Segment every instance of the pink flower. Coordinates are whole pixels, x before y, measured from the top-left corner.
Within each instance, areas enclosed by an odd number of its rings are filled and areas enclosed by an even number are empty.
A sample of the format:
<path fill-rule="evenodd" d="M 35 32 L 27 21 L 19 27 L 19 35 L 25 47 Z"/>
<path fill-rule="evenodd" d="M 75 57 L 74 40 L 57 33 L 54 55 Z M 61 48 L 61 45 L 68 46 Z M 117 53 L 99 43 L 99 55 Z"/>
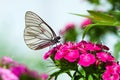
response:
<path fill-rule="evenodd" d="M 102 49 L 107 50 L 108 50 L 110 49 L 106 46 L 102 44 L 95 44 L 98 46 Z"/>
<path fill-rule="evenodd" d="M 101 50 L 102 49 L 95 44 L 88 42 L 90 43 L 85 44 L 86 51 L 87 50 L 93 51 L 97 50 Z"/>
<path fill-rule="evenodd" d="M 60 46 L 55 55 L 55 59 L 54 57 L 55 60 L 59 60 L 63 58 L 66 54 L 67 52 L 68 54 L 68 48 L 71 46 L 73 46 L 72 43 L 69 42 L 65 43 L 62 45 L 61 44 L 61 48 Z"/>
<path fill-rule="evenodd" d="M 120 75 L 120 64 L 117 68 L 117 71 Z"/>
<path fill-rule="evenodd" d="M 88 25 L 93 23 L 92 22 L 91 19 L 88 18 L 84 20 L 81 24 L 82 28 L 84 28 Z"/>
<path fill-rule="evenodd" d="M 102 76 L 103 80 L 119 80 L 120 76 L 119 75 L 120 71 L 119 73 L 120 69 L 120 65 L 116 62 L 110 61 L 112 62 L 107 62 L 106 69 L 106 70 L 103 74 Z"/>
<path fill-rule="evenodd" d="M 44 61 L 45 60 L 53 54 L 57 52 L 56 51 L 61 47 L 61 44 L 57 46 L 45 53 L 44 57 Z"/>
<path fill-rule="evenodd" d="M 48 78 L 48 74 L 41 74 L 40 76 L 42 80 L 47 80 Z"/>
<path fill-rule="evenodd" d="M 120 73 L 120 65 L 116 62 L 110 61 L 112 62 L 107 62 L 106 69 L 107 70 L 112 73 Z"/>
<path fill-rule="evenodd" d="M 90 51 L 96 51 L 103 50 L 98 46 L 96 45 L 98 44 L 94 44 L 90 42 L 82 41 L 78 43 L 78 47 L 82 48 L 87 51 L 89 50 Z M 84 50 L 84 52 L 85 52 L 85 51 Z"/>
<path fill-rule="evenodd" d="M 1 63 L 4 65 L 11 64 L 13 61 L 10 57 L 4 56 L 3 58 L 2 56 Z"/>
<path fill-rule="evenodd" d="M 75 24 L 73 23 L 69 23 L 69 25 L 68 23 L 62 31 L 61 29 L 59 33 L 62 35 L 66 32 L 74 28 L 75 26 Z"/>
<path fill-rule="evenodd" d="M 59 60 L 63 58 L 67 52 L 66 50 L 66 52 L 62 51 L 58 50 L 60 51 L 57 51 L 56 55 L 55 53 L 55 60 Z"/>
<path fill-rule="evenodd" d="M 19 64 L 14 66 L 11 68 L 11 70 L 15 75 L 19 77 L 23 74 L 28 74 L 29 72 L 28 68 L 24 65 L 23 64 Z"/>
<path fill-rule="evenodd" d="M 118 73 L 113 73 L 107 70 L 103 73 L 102 77 L 103 79 L 104 80 L 119 80 L 119 78 L 120 78 Z"/>
<path fill-rule="evenodd" d="M 68 30 L 71 29 L 75 27 L 75 24 L 74 23 L 70 23 L 65 26 L 67 28 L 64 30 Z"/>
<path fill-rule="evenodd" d="M 96 60 L 94 55 L 92 54 L 81 54 L 80 57 L 78 64 L 84 66 L 85 67 L 89 66 L 95 62 Z"/>
<path fill-rule="evenodd" d="M 66 43 L 60 47 L 58 51 L 56 52 L 55 56 L 55 60 L 59 60 L 63 58 L 69 61 L 69 62 L 73 62 L 78 59 L 79 55 L 79 50 L 78 52 L 77 48 L 76 44 L 75 44 L 71 42 L 68 42 Z"/>
<path fill-rule="evenodd" d="M 77 50 L 70 50 L 69 53 L 68 53 L 63 57 L 70 62 L 73 62 L 77 60 L 79 56 L 79 51 Z"/>
<path fill-rule="evenodd" d="M 38 78 L 39 79 L 40 77 L 40 80 L 41 80 L 41 74 L 40 76 L 39 73 L 36 71 L 32 70 L 31 72 L 30 70 L 28 76 L 30 76 L 34 78 Z"/>
<path fill-rule="evenodd" d="M 19 80 L 19 78 L 9 70 L 7 69 L 0 68 L 0 76 L 2 80 Z"/>
<path fill-rule="evenodd" d="M 45 53 L 44 58 L 45 61 L 49 56 L 50 58 L 50 56 L 54 51 L 54 49 L 53 49 L 49 50 L 49 51 Z"/>
<path fill-rule="evenodd" d="M 109 61 L 111 61 L 116 60 L 109 54 L 111 53 L 103 52 L 99 52 L 96 54 L 98 58 L 99 59 L 104 62 Z"/>
<path fill-rule="evenodd" d="M 60 48 L 64 50 L 73 49 L 71 50 L 76 49 L 77 49 L 77 47 L 75 43 L 71 42 L 67 42 L 62 45 L 64 46 Z"/>

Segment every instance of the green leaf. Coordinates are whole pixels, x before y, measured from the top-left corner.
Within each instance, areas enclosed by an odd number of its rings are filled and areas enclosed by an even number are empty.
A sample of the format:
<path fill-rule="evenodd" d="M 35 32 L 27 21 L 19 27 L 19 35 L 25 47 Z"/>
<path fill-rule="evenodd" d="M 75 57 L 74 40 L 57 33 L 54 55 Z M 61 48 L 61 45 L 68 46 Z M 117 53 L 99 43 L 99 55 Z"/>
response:
<path fill-rule="evenodd" d="M 116 43 L 114 47 L 114 56 L 116 59 L 117 61 L 119 59 L 120 47 L 120 41 Z"/>
<path fill-rule="evenodd" d="M 63 69 L 60 70 L 55 72 L 51 74 L 49 78 L 47 79 L 50 80 L 54 77 L 55 77 L 55 80 L 57 80 L 57 78 L 60 74 L 64 73 L 68 73 L 70 71 L 66 70 L 61 70 Z"/>
<path fill-rule="evenodd" d="M 93 22 L 95 22 L 95 24 L 100 25 L 113 26 L 120 26 L 120 21 L 116 21 L 118 20 L 114 17 L 110 15 L 100 12 L 88 10 L 88 13 L 89 11 L 90 15 L 81 15 L 83 14 L 70 13 L 71 14 L 84 17 L 92 19 Z"/>
<path fill-rule="evenodd" d="M 120 22 L 117 21 L 115 22 L 104 21 L 100 21 L 95 23 L 97 24 L 95 25 L 107 26 L 120 26 Z"/>
<path fill-rule="evenodd" d="M 84 78 L 80 78 L 79 80 L 86 80 Z"/>
<path fill-rule="evenodd" d="M 115 19 L 119 21 L 120 21 L 120 11 L 112 11 L 109 13 L 113 15 L 111 16 L 114 16 Z"/>
<path fill-rule="evenodd" d="M 88 80 L 93 80 L 93 79 L 92 75 L 89 75 L 88 78 Z"/>
<path fill-rule="evenodd" d="M 119 26 L 120 26 L 120 22 L 113 23 L 107 22 L 99 22 L 99 23 L 87 25 L 85 29 L 84 30 L 82 37 L 83 40 L 85 36 L 90 29 L 96 26 L 105 27 L 114 26 L 112 27 Z"/>
<path fill-rule="evenodd" d="M 81 76 L 77 75 L 73 77 L 72 80 L 77 80 L 81 79 Z"/>
<path fill-rule="evenodd" d="M 96 25 L 97 24 L 93 24 L 86 26 L 86 28 L 84 30 L 82 38 L 83 40 L 86 34 L 90 29 Z"/>
<path fill-rule="evenodd" d="M 64 72 L 62 70 L 58 70 L 60 71 L 57 71 L 51 74 L 49 78 L 47 79 L 50 80 L 54 77 L 57 79 L 57 76 L 61 74 L 62 73 Z"/>
<path fill-rule="evenodd" d="M 86 15 L 74 13 L 70 13 L 70 14 L 84 17 L 89 18 L 95 21 L 96 22 L 102 21 L 103 22 L 110 22 L 115 23 L 116 21 L 116 19 L 112 16 L 105 13 L 100 12 L 96 11 L 88 10 L 88 11 L 90 15 Z"/>
<path fill-rule="evenodd" d="M 92 18 L 92 16 L 80 14 L 74 13 L 70 13 L 70 14 L 83 17 Z"/>
<path fill-rule="evenodd" d="M 106 21 L 115 22 L 117 20 L 113 19 L 115 18 L 111 16 L 101 12 L 89 10 L 88 11 L 93 18 L 95 20 L 100 21 L 98 20 L 102 21 Z"/>
<path fill-rule="evenodd" d="M 99 5 L 100 4 L 100 0 L 88 0 L 89 2 L 95 4 Z"/>

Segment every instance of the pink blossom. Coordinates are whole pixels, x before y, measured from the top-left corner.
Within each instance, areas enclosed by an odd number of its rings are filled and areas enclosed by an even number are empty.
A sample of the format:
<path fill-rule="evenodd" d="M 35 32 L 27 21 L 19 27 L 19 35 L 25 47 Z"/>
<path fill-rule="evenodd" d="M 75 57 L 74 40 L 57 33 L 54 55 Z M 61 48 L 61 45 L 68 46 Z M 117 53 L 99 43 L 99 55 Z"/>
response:
<path fill-rule="evenodd" d="M 41 74 L 40 76 L 42 80 L 47 80 L 48 78 L 48 74 Z"/>
<path fill-rule="evenodd" d="M 112 62 L 107 62 L 106 69 L 106 70 L 103 74 L 102 78 L 104 79 L 102 80 L 119 80 L 120 76 L 119 77 L 120 65 L 116 62 L 110 61 Z"/>
<path fill-rule="evenodd" d="M 5 65 L 10 64 L 14 61 L 9 57 L 5 56 L 3 58 L 2 56 L 1 63 Z"/>
<path fill-rule="evenodd" d="M 37 71 L 31 70 L 33 71 L 29 71 L 28 76 L 31 76 L 35 78 L 41 78 L 41 76 Z"/>
<path fill-rule="evenodd" d="M 82 28 L 84 28 L 88 25 L 93 23 L 92 22 L 91 19 L 88 18 L 84 20 L 81 24 Z"/>
<path fill-rule="evenodd" d="M 78 47 L 83 48 L 83 49 L 89 51 L 87 50 L 91 51 L 95 51 L 98 50 L 96 51 L 103 50 L 98 46 L 96 45 L 98 44 L 94 44 L 90 42 L 82 41 L 78 43 Z M 84 52 L 85 52 L 85 51 L 84 50 Z"/>
<path fill-rule="evenodd" d="M 117 71 L 120 75 L 120 65 L 118 65 L 117 70 Z"/>
<path fill-rule="evenodd" d="M 29 72 L 28 68 L 24 65 L 23 64 L 19 64 L 14 66 L 11 68 L 11 70 L 15 75 L 19 77 L 23 74 L 28 74 Z"/>
<path fill-rule="evenodd" d="M 75 27 L 75 24 L 74 23 L 70 23 L 65 26 L 66 27 L 66 31 Z"/>
<path fill-rule="evenodd" d="M 19 80 L 19 78 L 9 70 L 7 69 L 0 68 L 0 76 L 2 80 Z"/>
<path fill-rule="evenodd" d="M 106 69 L 107 70 L 112 73 L 120 73 L 120 65 L 118 63 L 111 61 L 112 62 L 107 62 Z"/>
<path fill-rule="evenodd" d="M 104 80 L 119 80 L 119 74 L 117 73 L 113 73 L 107 70 L 103 73 L 102 77 L 103 79 Z"/>
<path fill-rule="evenodd" d="M 106 46 L 101 44 L 95 44 L 98 46 L 102 49 L 107 50 L 108 50 L 110 49 Z"/>
<path fill-rule="evenodd" d="M 62 31 L 61 29 L 59 33 L 62 35 L 66 32 L 74 28 L 75 26 L 75 24 L 73 23 L 69 23 L 69 25 L 68 23 Z"/>
<path fill-rule="evenodd" d="M 62 45 L 64 46 L 60 48 L 65 50 L 66 48 L 66 50 L 71 49 L 78 49 L 75 47 L 77 47 L 75 43 L 71 42 L 67 42 Z"/>
<path fill-rule="evenodd" d="M 88 42 L 90 43 L 85 44 L 86 51 L 87 50 L 93 51 L 97 50 L 101 50 L 102 49 L 95 44 Z"/>
<path fill-rule="evenodd" d="M 61 46 L 58 51 L 56 52 L 56 54 L 55 54 L 55 60 L 59 60 L 63 58 L 65 58 L 66 60 L 69 60 L 70 62 L 73 61 L 73 58 L 75 60 L 75 59 L 77 56 L 79 54 L 78 51 L 75 51 L 77 48 L 76 48 L 76 45 L 73 43 L 71 42 L 64 43 L 64 45 Z M 75 52 L 76 54 L 74 54 Z M 73 55 L 75 56 L 73 57 Z M 76 52 L 77 52 L 77 53 Z M 69 57 L 68 57 L 69 56 Z M 69 59 L 68 59 L 69 58 Z"/>
<path fill-rule="evenodd" d="M 99 52 L 96 54 L 98 58 L 99 59 L 104 62 L 109 61 L 111 61 L 116 60 L 109 54 L 111 53 L 103 52 Z"/>
<path fill-rule="evenodd" d="M 57 52 L 56 51 L 60 48 L 58 47 L 61 47 L 61 44 L 57 46 L 45 53 L 44 57 L 44 61 L 45 60 L 53 54 Z"/>
<path fill-rule="evenodd" d="M 54 49 L 53 49 L 49 50 L 49 51 L 45 53 L 44 58 L 45 61 L 49 56 L 50 58 L 50 56 L 54 51 Z"/>
<path fill-rule="evenodd" d="M 92 64 L 96 61 L 95 56 L 92 54 L 82 54 L 80 55 L 80 59 L 78 63 L 78 64 L 86 67 L 91 65 Z"/>
<path fill-rule="evenodd" d="M 79 51 L 77 50 L 70 50 L 69 53 L 68 53 L 63 57 L 70 62 L 73 62 L 77 60 L 79 56 Z"/>
<path fill-rule="evenodd" d="M 58 53 L 55 54 L 55 60 L 59 60 L 63 58 L 67 52 L 61 51 L 60 50 L 56 52 Z"/>

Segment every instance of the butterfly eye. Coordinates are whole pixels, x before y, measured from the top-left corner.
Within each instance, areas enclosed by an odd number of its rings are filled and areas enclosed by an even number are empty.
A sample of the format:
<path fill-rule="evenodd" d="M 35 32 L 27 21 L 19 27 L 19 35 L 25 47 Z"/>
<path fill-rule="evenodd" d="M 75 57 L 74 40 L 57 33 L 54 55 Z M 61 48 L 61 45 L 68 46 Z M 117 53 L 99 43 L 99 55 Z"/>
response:
<path fill-rule="evenodd" d="M 60 41 L 57 41 L 61 38 L 58 36 L 56 36 L 56 35 L 52 28 L 44 21 L 36 14 L 30 11 L 27 11 L 25 15 L 25 24 L 26 26 L 24 32 L 24 39 L 27 46 L 32 49 L 35 50 L 41 49 L 47 47 L 56 43 Z"/>

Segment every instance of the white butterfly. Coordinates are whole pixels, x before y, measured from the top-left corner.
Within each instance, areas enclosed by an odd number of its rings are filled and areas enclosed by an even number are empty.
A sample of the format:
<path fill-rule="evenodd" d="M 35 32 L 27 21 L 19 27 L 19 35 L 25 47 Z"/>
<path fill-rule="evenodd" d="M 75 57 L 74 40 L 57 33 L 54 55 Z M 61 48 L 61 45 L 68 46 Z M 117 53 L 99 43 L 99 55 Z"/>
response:
<path fill-rule="evenodd" d="M 59 42 L 60 37 L 58 36 L 56 36 L 56 35 L 52 28 L 44 21 L 36 14 L 30 11 L 27 11 L 25 15 L 25 24 L 26 26 L 24 32 L 24 38 L 25 42 L 29 48 L 34 49 L 32 50 L 37 50 L 47 47 L 51 45 L 53 45 L 58 42 Z"/>

